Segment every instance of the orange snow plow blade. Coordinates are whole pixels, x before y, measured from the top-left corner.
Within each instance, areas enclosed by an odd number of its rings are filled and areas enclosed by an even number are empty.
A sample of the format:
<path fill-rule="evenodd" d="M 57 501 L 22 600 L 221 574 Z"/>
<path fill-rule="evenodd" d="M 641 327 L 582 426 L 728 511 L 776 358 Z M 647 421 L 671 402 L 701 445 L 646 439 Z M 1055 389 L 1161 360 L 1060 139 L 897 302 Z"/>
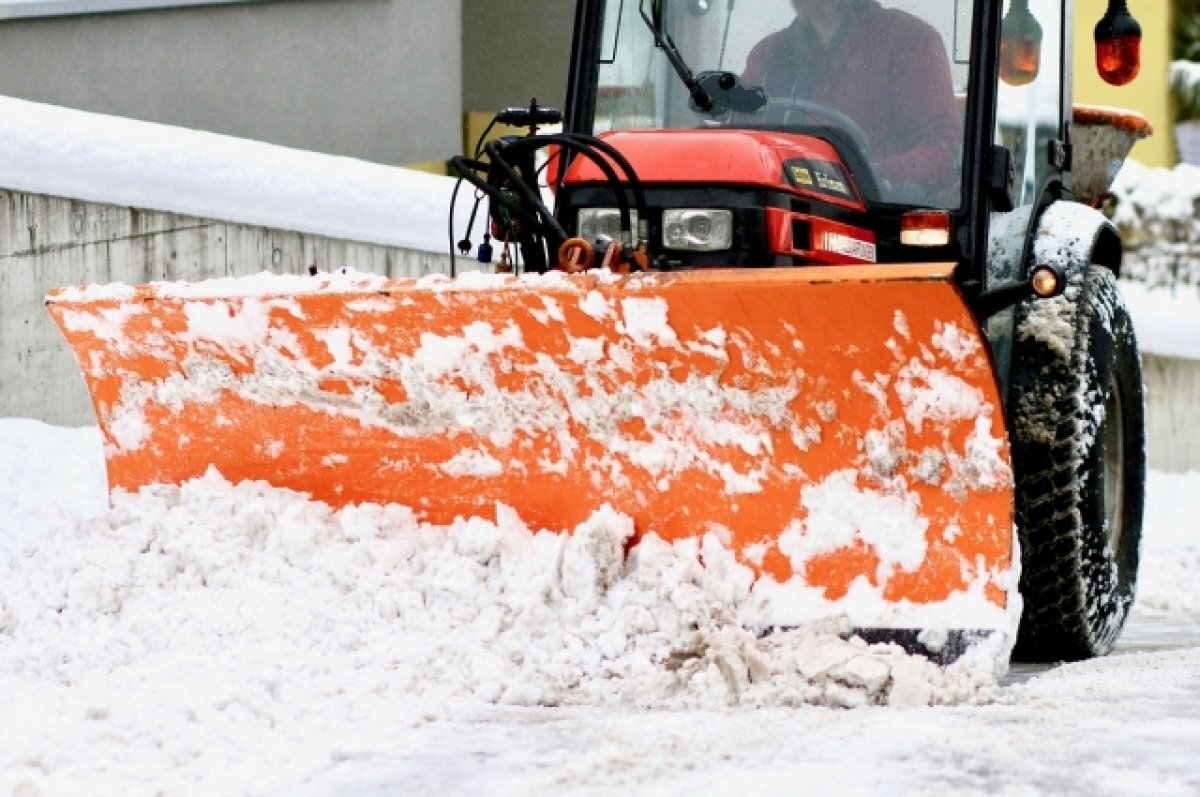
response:
<path fill-rule="evenodd" d="M 132 491 L 152 483 L 182 483 L 214 466 L 230 481 L 255 479 L 304 492 L 336 506 L 359 502 L 406 504 L 428 523 L 445 524 L 460 516 L 495 517 L 497 504 L 511 505 L 532 528 L 568 532 L 605 503 L 632 518 L 638 531 L 674 541 L 714 534 L 761 583 L 771 624 L 797 622 L 843 608 L 877 626 L 986 628 L 1004 626 L 1012 580 L 1012 482 L 1003 416 L 986 343 L 951 279 L 952 264 L 709 271 L 665 274 L 434 278 L 396 281 L 362 275 L 254 278 L 185 285 L 59 289 L 46 301 L 85 373 L 103 436 L 110 488 Z"/>

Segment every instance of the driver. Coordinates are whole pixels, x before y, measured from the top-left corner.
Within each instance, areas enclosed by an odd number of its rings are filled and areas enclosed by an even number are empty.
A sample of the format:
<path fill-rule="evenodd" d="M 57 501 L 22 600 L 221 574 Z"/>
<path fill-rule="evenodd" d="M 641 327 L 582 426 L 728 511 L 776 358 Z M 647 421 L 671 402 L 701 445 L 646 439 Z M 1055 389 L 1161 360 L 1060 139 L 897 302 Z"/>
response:
<path fill-rule="evenodd" d="M 926 196 L 957 186 L 957 154 L 961 144 L 962 126 L 942 37 L 929 23 L 899 9 L 885 9 L 875 0 L 791 0 L 797 16 L 790 26 L 763 39 L 750 52 L 743 78 L 747 85 L 762 85 L 772 99 L 791 98 L 813 102 L 839 110 L 859 124 L 871 145 L 870 157 L 882 178 L 898 189 L 914 185 Z"/>

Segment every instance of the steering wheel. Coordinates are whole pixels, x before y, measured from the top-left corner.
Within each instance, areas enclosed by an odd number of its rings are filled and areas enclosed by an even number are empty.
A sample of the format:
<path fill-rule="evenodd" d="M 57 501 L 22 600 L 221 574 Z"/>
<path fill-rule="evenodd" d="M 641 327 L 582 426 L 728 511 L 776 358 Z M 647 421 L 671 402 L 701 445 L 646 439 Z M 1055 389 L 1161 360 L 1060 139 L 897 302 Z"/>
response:
<path fill-rule="evenodd" d="M 840 110 L 827 105 L 799 98 L 781 97 L 783 98 L 769 98 L 761 113 L 768 119 L 777 119 L 788 125 L 808 129 L 831 127 L 837 128 L 846 133 L 864 158 L 869 154 L 870 147 L 868 138 L 858 123 Z"/>
<path fill-rule="evenodd" d="M 788 130 L 830 140 L 846 162 L 855 180 L 869 196 L 879 197 L 879 188 L 883 183 L 870 157 L 870 143 L 865 133 L 856 121 L 841 111 L 830 106 L 804 99 L 787 97 L 769 98 L 758 114 L 769 121 L 773 129 L 780 124 Z"/>

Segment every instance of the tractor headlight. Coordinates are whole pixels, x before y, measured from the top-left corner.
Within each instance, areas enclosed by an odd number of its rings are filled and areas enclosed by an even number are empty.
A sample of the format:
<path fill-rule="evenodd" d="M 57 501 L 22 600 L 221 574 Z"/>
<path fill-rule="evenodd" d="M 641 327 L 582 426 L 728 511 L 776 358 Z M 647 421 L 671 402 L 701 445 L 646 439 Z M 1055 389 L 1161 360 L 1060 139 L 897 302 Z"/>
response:
<path fill-rule="evenodd" d="M 579 237 L 590 242 L 606 239 L 618 242 L 621 238 L 620 211 L 616 208 L 581 208 L 578 214 L 577 230 Z M 632 237 L 637 238 L 638 220 L 637 212 L 631 208 L 630 212 L 631 230 Z"/>
<path fill-rule="evenodd" d="M 728 210 L 702 209 L 667 209 L 663 215 L 663 244 L 665 248 L 672 250 L 706 252 L 711 252 L 729 249 L 732 243 L 732 212 Z"/>

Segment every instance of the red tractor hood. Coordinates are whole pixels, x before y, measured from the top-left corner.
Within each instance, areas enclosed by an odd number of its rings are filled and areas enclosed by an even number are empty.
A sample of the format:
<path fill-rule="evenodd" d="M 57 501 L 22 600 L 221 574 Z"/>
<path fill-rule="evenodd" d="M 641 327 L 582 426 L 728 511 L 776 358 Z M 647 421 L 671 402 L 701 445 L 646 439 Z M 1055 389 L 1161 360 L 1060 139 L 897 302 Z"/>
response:
<path fill-rule="evenodd" d="M 834 147 L 823 139 L 779 132 L 720 129 L 657 129 L 607 132 L 598 136 L 619 150 L 629 161 L 643 184 L 735 185 L 766 188 L 810 196 L 833 204 L 856 209 L 864 208 L 861 192 Z M 565 177 L 566 186 L 605 182 L 604 174 L 589 159 L 574 158 Z"/>

